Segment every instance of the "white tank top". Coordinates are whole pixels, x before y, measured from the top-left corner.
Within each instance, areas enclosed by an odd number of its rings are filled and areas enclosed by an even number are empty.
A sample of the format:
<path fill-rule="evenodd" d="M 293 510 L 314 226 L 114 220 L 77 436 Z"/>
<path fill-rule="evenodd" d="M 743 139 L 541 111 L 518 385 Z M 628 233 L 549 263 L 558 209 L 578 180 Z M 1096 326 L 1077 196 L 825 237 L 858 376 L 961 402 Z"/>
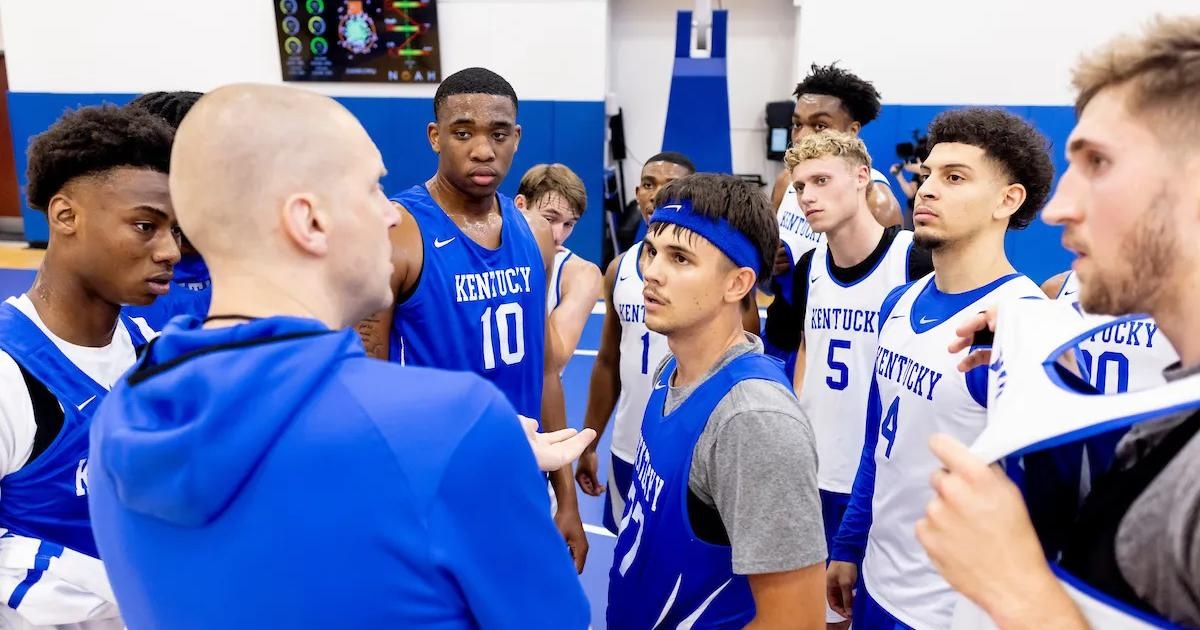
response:
<path fill-rule="evenodd" d="M 572 251 L 565 249 L 560 249 L 556 251 L 551 270 L 551 275 L 547 283 L 547 314 L 553 311 L 561 301 L 561 293 L 562 271 L 567 261 L 574 255 Z"/>
<path fill-rule="evenodd" d="M 935 433 L 946 433 L 968 444 L 985 428 L 986 410 L 971 394 L 965 376 L 956 369 L 967 350 L 952 354 L 946 349 L 957 336 L 955 330 L 964 320 L 1003 300 L 1024 297 L 1044 298 L 1039 287 L 1025 276 L 1013 277 L 949 315 L 930 316 L 914 310 L 914 301 L 933 280 L 933 273 L 909 286 L 883 323 L 874 367 L 882 413 L 875 459 L 876 468 L 871 521 L 862 576 L 872 597 L 896 618 L 912 627 L 926 629 L 949 628 L 957 597 L 937 571 L 916 538 L 915 528 L 933 494 L 928 478 L 941 465 L 929 449 L 928 440 Z"/>
<path fill-rule="evenodd" d="M 1099 395 L 1077 392 L 1060 384 L 1058 378 L 1046 369 L 1063 350 L 1095 335 L 1099 327 L 1108 326 L 1114 321 L 1124 324 L 1145 320 L 1137 316 L 1114 318 L 1080 317 L 1074 308 L 1067 308 L 1062 301 L 1016 301 L 1000 306 L 988 386 L 988 425 L 970 447 L 973 453 L 988 462 L 1078 440 L 1097 432 L 1113 430 L 1172 412 L 1200 407 L 1200 373 L 1148 389 Z M 1074 579 L 1059 571 L 1059 580 L 1093 628 L 1142 628 L 1161 627 L 1161 620 L 1150 619 L 1143 613 L 1126 610 L 1091 595 Z M 960 598 L 954 615 L 955 630 L 988 630 L 996 627 L 979 608 L 964 598 Z"/>
<path fill-rule="evenodd" d="M 824 235 L 814 232 L 805 217 L 803 212 L 799 206 L 798 198 L 793 183 L 789 182 L 777 211 L 777 219 L 782 244 L 788 249 L 793 267 L 803 255 L 825 241 Z M 871 168 L 872 181 L 888 185 L 888 179 L 880 172 Z"/>
<path fill-rule="evenodd" d="M 799 402 L 815 431 L 818 456 L 818 486 L 823 490 L 840 493 L 850 493 L 861 456 L 864 438 L 864 423 L 879 335 L 878 315 L 881 303 L 891 291 L 907 282 L 908 257 L 914 233 L 902 230 L 895 237 L 889 248 L 866 276 L 854 284 L 844 285 L 831 274 L 828 244 L 816 247 L 809 272 L 807 304 L 804 327 L 806 353 L 804 381 Z"/>
<path fill-rule="evenodd" d="M 633 462 L 640 438 L 642 421 L 652 389 L 654 371 L 669 352 L 665 336 L 647 329 L 645 323 L 644 284 L 638 264 L 642 245 L 638 243 L 622 254 L 613 291 L 613 303 L 621 325 L 619 376 L 622 389 L 615 412 L 611 449 L 612 454 L 627 462 Z"/>

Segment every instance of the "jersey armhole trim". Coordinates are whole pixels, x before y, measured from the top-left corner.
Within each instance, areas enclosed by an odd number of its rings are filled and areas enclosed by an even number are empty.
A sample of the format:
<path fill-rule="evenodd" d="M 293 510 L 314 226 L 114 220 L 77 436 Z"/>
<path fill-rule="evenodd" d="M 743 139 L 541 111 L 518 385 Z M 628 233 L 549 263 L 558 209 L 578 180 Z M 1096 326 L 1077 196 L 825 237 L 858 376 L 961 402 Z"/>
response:
<path fill-rule="evenodd" d="M 22 467 L 26 466 L 33 462 L 52 445 L 60 433 L 65 422 L 65 413 L 60 403 L 48 387 L 35 377 L 20 363 L 16 362 L 25 383 L 32 407 L 35 429 L 32 448 L 29 456 Z"/>

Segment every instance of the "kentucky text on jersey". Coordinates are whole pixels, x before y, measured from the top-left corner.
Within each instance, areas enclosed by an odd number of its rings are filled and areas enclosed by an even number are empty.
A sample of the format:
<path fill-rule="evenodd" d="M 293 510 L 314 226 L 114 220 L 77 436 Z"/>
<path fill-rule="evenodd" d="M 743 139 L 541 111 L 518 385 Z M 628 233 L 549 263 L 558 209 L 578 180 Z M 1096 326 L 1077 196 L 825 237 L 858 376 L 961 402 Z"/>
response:
<path fill-rule="evenodd" d="M 1140 321 L 1129 321 L 1109 326 L 1091 336 L 1090 341 L 1094 342 L 1099 341 L 1106 343 L 1153 348 L 1153 338 L 1158 331 L 1158 327 L 1154 322 Z"/>
<path fill-rule="evenodd" d="M 836 308 L 811 308 L 809 327 L 814 330 L 831 329 L 875 333 L 878 314 L 878 310 L 871 310 Z"/>
<path fill-rule="evenodd" d="M 944 375 L 915 361 L 908 357 L 880 347 L 877 353 L 876 362 L 876 372 L 879 376 L 899 383 L 917 395 L 923 396 L 932 402 L 935 388 Z"/>
<path fill-rule="evenodd" d="M 645 304 L 623 304 L 619 303 L 615 305 L 615 309 L 619 315 L 620 321 L 630 323 L 643 323 L 645 320 Z"/>
<path fill-rule="evenodd" d="M 455 274 L 456 296 L 456 301 L 460 303 L 488 300 L 495 296 L 504 296 L 531 292 L 530 278 L 531 268 L 527 266 L 493 270 L 480 273 L 473 273 Z"/>
<path fill-rule="evenodd" d="M 810 225 L 805 219 L 803 215 L 788 211 L 784 211 L 779 218 L 779 227 L 813 241 L 819 241 L 820 236 L 813 231 Z"/>
<path fill-rule="evenodd" d="M 650 461 L 650 454 L 644 443 L 640 441 L 635 459 L 635 473 L 640 485 L 644 490 L 651 512 L 656 511 L 659 498 L 663 490 L 664 480 L 653 468 Z"/>

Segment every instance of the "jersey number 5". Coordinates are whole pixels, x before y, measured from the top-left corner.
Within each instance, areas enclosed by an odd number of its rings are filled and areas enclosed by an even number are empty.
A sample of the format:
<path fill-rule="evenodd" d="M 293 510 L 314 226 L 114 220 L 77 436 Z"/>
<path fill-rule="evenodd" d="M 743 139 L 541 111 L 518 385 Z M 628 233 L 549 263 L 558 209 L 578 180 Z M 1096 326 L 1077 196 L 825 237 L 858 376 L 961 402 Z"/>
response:
<path fill-rule="evenodd" d="M 523 313 L 520 303 L 505 303 L 496 308 L 494 312 L 495 325 L 493 327 L 493 310 L 490 306 L 485 309 L 481 318 L 483 337 L 483 357 L 485 370 L 496 369 L 496 347 L 499 346 L 500 359 L 507 365 L 519 364 L 525 356 Z"/>
<path fill-rule="evenodd" d="M 848 374 L 849 370 L 846 364 L 835 359 L 835 350 L 840 349 L 850 350 L 851 346 L 851 340 L 831 339 L 827 356 L 827 362 L 828 366 L 835 374 L 826 377 L 827 386 L 835 390 L 845 390 L 848 385 Z"/>

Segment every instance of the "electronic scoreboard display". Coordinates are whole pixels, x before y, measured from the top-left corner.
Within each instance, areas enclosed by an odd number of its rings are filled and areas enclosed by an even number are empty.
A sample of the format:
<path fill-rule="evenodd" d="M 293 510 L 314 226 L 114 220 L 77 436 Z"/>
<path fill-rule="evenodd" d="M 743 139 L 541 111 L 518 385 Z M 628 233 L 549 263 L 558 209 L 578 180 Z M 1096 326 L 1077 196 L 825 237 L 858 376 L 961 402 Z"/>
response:
<path fill-rule="evenodd" d="M 415 83 L 436 83 L 441 79 L 435 0 L 271 0 L 275 3 L 276 23 L 283 77 L 285 81 Z"/>

